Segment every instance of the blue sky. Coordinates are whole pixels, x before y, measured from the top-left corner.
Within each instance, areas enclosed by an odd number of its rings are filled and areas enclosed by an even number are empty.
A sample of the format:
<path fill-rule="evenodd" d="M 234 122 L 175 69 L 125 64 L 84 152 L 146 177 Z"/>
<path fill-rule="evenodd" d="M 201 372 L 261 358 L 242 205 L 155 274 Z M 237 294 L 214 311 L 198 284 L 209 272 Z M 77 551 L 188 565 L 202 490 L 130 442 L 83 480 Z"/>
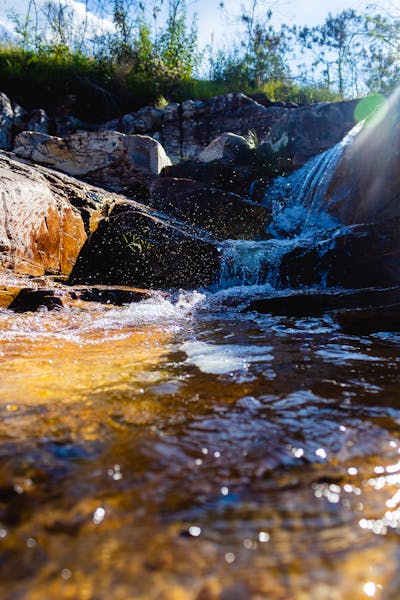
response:
<path fill-rule="evenodd" d="M 371 0 L 258 0 L 261 6 L 272 8 L 276 23 L 283 22 L 288 24 L 313 25 L 323 22 L 329 12 L 336 13 L 347 8 L 352 8 L 361 10 L 372 4 Z M 225 17 L 218 8 L 219 0 L 187 0 L 191 13 L 196 12 L 198 17 L 199 35 L 201 45 L 209 44 L 213 33 L 216 44 L 227 43 L 235 39 L 236 26 L 233 19 Z M 12 9 L 22 13 L 26 12 L 29 0 L 0 0 L 0 24 L 7 25 L 7 13 Z M 246 4 L 246 0 L 224 0 L 226 12 L 232 16 L 239 13 L 241 4 Z M 399 3 L 394 0 L 377 0 L 376 4 L 399 14 Z M 77 8 L 83 8 L 83 4 L 75 0 L 61 0 L 65 2 L 73 3 Z M 149 1 L 144 0 L 145 5 L 151 5 Z M 45 0 L 36 0 L 37 5 Z"/>

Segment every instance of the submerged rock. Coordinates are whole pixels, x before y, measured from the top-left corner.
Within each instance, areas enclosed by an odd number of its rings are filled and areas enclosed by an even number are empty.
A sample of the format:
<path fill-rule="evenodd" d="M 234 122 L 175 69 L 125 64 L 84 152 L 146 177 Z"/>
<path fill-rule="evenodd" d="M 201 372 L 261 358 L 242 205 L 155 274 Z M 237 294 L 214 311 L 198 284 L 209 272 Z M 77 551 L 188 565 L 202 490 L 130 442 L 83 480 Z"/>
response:
<path fill-rule="evenodd" d="M 54 290 L 33 290 L 29 288 L 23 288 L 18 294 L 8 307 L 11 311 L 19 313 L 29 312 L 34 312 L 41 308 L 45 308 L 48 310 L 62 309 L 63 305 L 62 299 L 56 296 Z"/>
<path fill-rule="evenodd" d="M 108 218 L 100 221 L 98 228 L 89 238 L 82 250 L 70 277 L 70 284 L 122 284 L 154 288 L 192 288 L 209 285 L 214 279 L 219 268 L 219 253 L 215 244 L 199 237 L 182 224 L 173 224 L 142 209 L 134 202 L 125 201 L 115 205 Z"/>
<path fill-rule="evenodd" d="M 339 311 L 335 313 L 334 317 L 344 332 L 354 334 L 366 334 L 381 331 L 391 331 L 396 332 L 400 331 L 400 302 L 387 305 L 379 305 L 370 307 L 345 310 Z"/>

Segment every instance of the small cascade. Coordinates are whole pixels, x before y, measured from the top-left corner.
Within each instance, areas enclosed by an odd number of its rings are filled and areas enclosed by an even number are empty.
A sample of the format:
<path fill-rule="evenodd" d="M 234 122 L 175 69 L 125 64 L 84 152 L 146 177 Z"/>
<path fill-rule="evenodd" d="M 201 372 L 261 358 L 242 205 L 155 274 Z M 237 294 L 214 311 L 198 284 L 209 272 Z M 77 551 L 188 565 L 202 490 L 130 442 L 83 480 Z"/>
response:
<path fill-rule="evenodd" d="M 357 134 L 361 131 L 363 124 L 361 121 L 342 140 L 332 148 L 312 158 L 301 168 L 287 177 L 278 177 L 267 192 L 265 203 L 271 205 L 272 211 L 272 221 L 269 227 L 270 233 L 275 237 L 291 237 L 306 233 L 316 229 L 328 229 L 337 225 L 337 221 L 324 212 L 324 200 L 330 184 L 334 176 L 338 163 L 344 152 L 352 143 Z"/>
<path fill-rule="evenodd" d="M 324 200 L 338 163 L 344 152 L 362 128 L 362 124 L 357 124 L 343 140 L 331 149 L 313 158 L 300 169 L 289 176 L 277 178 L 268 191 L 264 202 L 271 205 L 272 219 L 267 232 L 272 239 L 259 241 L 227 240 L 221 246 L 221 271 L 217 288 L 221 290 L 241 286 L 262 286 L 267 284 L 276 289 L 282 287 L 282 263 L 284 256 L 293 251 L 297 247 L 314 247 L 317 253 L 326 252 L 327 246 L 318 242 L 333 238 L 339 227 L 343 228 L 339 222 L 324 211 Z M 324 273 L 321 273 L 316 284 L 324 286 Z"/>
<path fill-rule="evenodd" d="M 278 287 L 280 279 L 279 272 L 282 256 L 297 245 L 297 240 L 271 239 L 262 241 L 228 240 L 221 246 L 221 268 L 218 289 L 224 289 L 239 286 L 257 286 L 268 284 L 274 287 Z"/>

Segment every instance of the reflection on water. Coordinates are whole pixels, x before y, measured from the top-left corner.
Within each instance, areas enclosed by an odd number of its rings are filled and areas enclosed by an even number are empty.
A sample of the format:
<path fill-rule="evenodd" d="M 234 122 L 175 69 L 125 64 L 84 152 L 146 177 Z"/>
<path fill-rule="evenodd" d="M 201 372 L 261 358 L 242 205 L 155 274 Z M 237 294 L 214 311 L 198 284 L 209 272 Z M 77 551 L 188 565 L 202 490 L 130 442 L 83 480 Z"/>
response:
<path fill-rule="evenodd" d="M 173 300 L 162 298 L 120 308 L 76 303 L 60 312 L 15 315 L 5 311 L 0 314 L 1 414 L 0 435 L 0 598 L 21 600 L 168 599 L 225 600 L 270 598 L 274 600 L 399 598 L 400 456 L 399 339 L 388 334 L 359 337 L 342 335 L 329 319 L 287 319 L 245 313 L 229 307 L 229 291 L 208 298 L 200 294 L 183 295 Z"/>

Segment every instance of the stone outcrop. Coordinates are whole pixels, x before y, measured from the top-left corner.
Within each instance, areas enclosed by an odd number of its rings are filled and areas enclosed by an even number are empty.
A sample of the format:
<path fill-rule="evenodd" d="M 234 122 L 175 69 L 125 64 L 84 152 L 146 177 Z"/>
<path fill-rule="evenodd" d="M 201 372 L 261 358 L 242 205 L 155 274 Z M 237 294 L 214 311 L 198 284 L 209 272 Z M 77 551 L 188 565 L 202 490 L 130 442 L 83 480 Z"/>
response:
<path fill-rule="evenodd" d="M 103 129 L 115 130 L 128 134 L 136 133 L 149 135 L 160 141 L 174 162 L 196 158 L 212 141 L 220 135 L 229 132 L 246 137 L 249 131 L 254 131 L 259 141 L 274 144 L 281 139 L 287 139 L 287 153 L 291 156 L 296 167 L 305 162 L 310 157 L 323 151 L 337 143 L 355 124 L 354 116 L 355 102 L 323 103 L 301 107 L 268 102 L 261 103 L 240 93 L 232 93 L 222 96 L 218 96 L 206 101 L 187 100 L 181 104 L 173 103 L 162 109 L 146 107 L 135 113 L 128 114 L 101 125 Z"/>
<path fill-rule="evenodd" d="M 315 285 L 332 286 L 341 286 L 347 288 L 397 285 L 400 281 L 400 265 L 398 249 L 398 233 L 400 225 L 400 219 L 394 219 L 377 224 L 360 224 L 342 228 L 335 232 L 322 232 L 320 240 L 305 241 L 283 256 L 280 266 L 279 279 L 282 285 L 296 287 Z"/>
<path fill-rule="evenodd" d="M 115 205 L 107 219 L 102 220 L 94 233 L 90 236 L 81 252 L 70 277 L 70 284 L 105 284 L 109 285 L 120 284 L 166 289 L 173 288 L 192 288 L 210 284 L 214 279 L 219 268 L 219 253 L 216 245 L 199 237 L 182 224 L 169 222 L 144 210 L 137 203 L 126 201 Z"/>

